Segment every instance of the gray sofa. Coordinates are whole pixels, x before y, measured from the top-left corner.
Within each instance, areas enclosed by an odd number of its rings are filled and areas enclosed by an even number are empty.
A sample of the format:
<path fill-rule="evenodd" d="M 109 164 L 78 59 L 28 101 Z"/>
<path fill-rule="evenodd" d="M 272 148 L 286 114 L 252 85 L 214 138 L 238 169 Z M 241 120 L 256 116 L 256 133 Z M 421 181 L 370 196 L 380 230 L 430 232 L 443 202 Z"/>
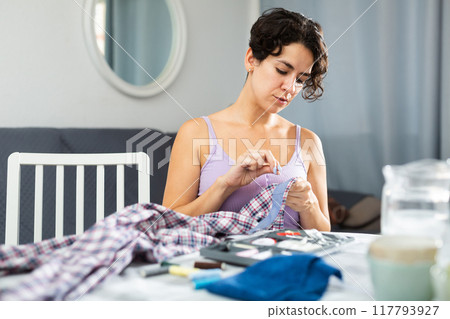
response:
<path fill-rule="evenodd" d="M 166 181 L 168 164 L 157 169 L 158 164 L 167 156 L 166 149 L 172 145 L 176 133 L 163 133 L 156 130 L 144 131 L 140 129 L 112 129 L 42 128 L 0 128 L 0 244 L 4 243 L 5 223 L 6 193 L 7 159 L 12 152 L 69 153 L 110 153 L 127 151 L 127 141 L 133 140 L 135 146 L 140 142 L 145 145 L 143 151 L 151 152 L 152 163 L 150 183 L 150 197 L 152 202 L 161 204 Z M 375 233 L 379 232 L 379 200 L 369 195 L 355 193 L 330 190 L 329 197 L 339 204 L 331 209 L 338 212 L 342 218 L 332 225 L 332 231 L 359 231 Z M 30 167 L 23 167 L 21 177 L 21 220 L 20 243 L 31 242 L 33 237 L 34 185 L 34 170 Z M 43 207 L 45 224 L 43 231 L 43 238 L 50 238 L 54 236 L 54 200 L 55 170 L 47 167 L 44 171 L 44 184 L 50 187 L 45 187 Z M 66 176 L 65 180 L 64 233 L 74 233 L 75 227 L 75 168 L 65 170 Z M 95 168 L 85 170 L 85 229 L 93 224 L 94 220 L 96 203 L 95 198 Z M 105 215 L 112 214 L 115 210 L 115 170 L 111 167 L 105 167 Z M 126 167 L 125 178 L 126 187 L 125 204 L 128 205 L 137 202 L 137 173 L 134 168 Z M 156 138 L 151 139 L 147 137 L 156 132 Z"/>
<path fill-rule="evenodd" d="M 148 142 L 144 142 L 144 152 L 159 142 L 164 142 L 152 152 L 153 163 L 158 163 L 166 157 L 165 149 L 173 144 L 175 133 L 164 134 L 155 130 L 148 131 L 136 140 L 142 130 L 138 129 L 86 129 L 28 128 L 0 128 L 0 243 L 4 243 L 6 198 L 7 158 L 12 152 L 69 153 L 114 153 L 127 151 L 127 141 L 134 140 L 134 145 L 147 138 L 153 133 L 158 132 L 157 137 Z M 23 167 L 21 171 L 21 220 L 20 243 L 31 242 L 33 234 L 34 188 L 34 169 L 30 167 Z M 43 238 L 50 238 L 54 236 L 54 222 L 55 174 L 55 170 L 49 167 L 44 169 L 44 183 L 45 187 L 43 204 L 44 220 Z M 75 168 L 69 168 L 65 170 L 64 199 L 64 233 L 73 233 L 75 229 Z M 94 223 L 95 209 L 95 169 L 86 168 L 85 175 L 85 227 L 88 227 Z M 161 203 L 167 174 L 167 164 L 160 168 L 153 167 L 150 183 L 150 197 L 152 202 Z M 109 215 L 115 211 L 115 170 L 111 167 L 105 167 L 105 214 Z M 127 205 L 137 202 L 137 171 L 131 167 L 125 167 L 125 204 Z"/>

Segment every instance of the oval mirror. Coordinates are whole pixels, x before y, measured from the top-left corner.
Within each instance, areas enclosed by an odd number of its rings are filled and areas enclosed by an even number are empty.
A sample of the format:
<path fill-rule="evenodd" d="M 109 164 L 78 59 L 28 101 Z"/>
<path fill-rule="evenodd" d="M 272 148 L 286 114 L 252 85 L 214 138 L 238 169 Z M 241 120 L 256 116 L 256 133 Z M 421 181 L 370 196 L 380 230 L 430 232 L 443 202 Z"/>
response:
<path fill-rule="evenodd" d="M 148 97 L 159 93 L 167 88 L 175 79 L 182 65 L 186 48 L 186 24 L 180 0 L 86 0 L 83 21 L 85 38 L 88 50 L 93 61 L 99 72 L 109 83 L 122 92 L 135 97 Z"/>

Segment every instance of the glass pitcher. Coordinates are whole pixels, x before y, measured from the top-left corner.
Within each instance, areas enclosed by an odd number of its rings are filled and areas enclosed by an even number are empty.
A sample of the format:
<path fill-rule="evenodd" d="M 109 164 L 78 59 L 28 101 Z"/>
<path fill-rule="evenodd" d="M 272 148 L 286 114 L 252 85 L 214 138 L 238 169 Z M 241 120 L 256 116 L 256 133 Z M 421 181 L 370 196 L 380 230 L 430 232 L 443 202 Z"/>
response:
<path fill-rule="evenodd" d="M 382 168 L 386 183 L 383 188 L 382 197 L 381 230 L 383 235 L 409 235 L 431 237 L 435 239 L 440 243 L 449 222 L 450 170 L 450 160 L 444 161 L 430 159 L 427 159 L 396 166 L 388 165 Z"/>

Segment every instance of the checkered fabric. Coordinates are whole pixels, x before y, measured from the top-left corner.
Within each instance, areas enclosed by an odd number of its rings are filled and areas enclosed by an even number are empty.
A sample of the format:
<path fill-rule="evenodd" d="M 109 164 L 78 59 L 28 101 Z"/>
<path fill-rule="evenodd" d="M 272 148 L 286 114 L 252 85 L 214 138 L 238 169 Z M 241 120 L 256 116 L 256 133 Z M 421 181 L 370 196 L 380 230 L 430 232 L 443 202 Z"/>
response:
<path fill-rule="evenodd" d="M 269 185 L 241 209 L 239 213 L 233 212 L 221 211 L 195 217 L 185 215 L 156 204 L 135 204 L 115 213 L 100 221 L 79 236 L 72 235 L 59 239 L 51 239 L 36 243 L 17 246 L 0 246 L 0 270 L 7 274 L 33 270 L 18 286 L 0 292 L 0 300 L 77 300 L 108 277 L 119 273 L 135 258 L 151 263 L 163 261 L 175 256 L 194 252 L 201 248 L 220 241 L 220 237 L 229 234 L 245 234 L 267 216 L 272 204 L 272 193 L 277 185 Z M 269 229 L 283 229 L 283 210 L 288 192 L 295 179 L 291 179 L 285 190 L 279 215 Z"/>

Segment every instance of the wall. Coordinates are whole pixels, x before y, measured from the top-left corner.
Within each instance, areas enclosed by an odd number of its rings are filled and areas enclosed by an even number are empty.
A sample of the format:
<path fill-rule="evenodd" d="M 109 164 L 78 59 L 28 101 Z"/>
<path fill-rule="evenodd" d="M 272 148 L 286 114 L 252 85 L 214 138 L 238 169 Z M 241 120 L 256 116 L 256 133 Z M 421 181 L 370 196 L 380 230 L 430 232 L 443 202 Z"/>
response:
<path fill-rule="evenodd" d="M 177 79 L 167 90 L 191 115 L 186 114 L 167 94 L 162 93 L 150 98 L 138 99 L 126 96 L 110 86 L 99 74 L 92 63 L 84 42 L 82 24 L 83 12 L 79 5 L 85 5 L 83 0 L 63 1 L 59 0 L 29 1 L 0 0 L 0 30 L 1 48 L 0 69 L 0 127 L 92 127 L 155 128 L 165 131 L 174 131 L 191 116 L 196 117 L 214 112 L 234 102 L 245 79 L 244 58 L 250 27 L 258 13 L 257 1 L 227 0 L 196 0 L 182 1 L 187 23 L 188 45 L 184 64 Z"/>

